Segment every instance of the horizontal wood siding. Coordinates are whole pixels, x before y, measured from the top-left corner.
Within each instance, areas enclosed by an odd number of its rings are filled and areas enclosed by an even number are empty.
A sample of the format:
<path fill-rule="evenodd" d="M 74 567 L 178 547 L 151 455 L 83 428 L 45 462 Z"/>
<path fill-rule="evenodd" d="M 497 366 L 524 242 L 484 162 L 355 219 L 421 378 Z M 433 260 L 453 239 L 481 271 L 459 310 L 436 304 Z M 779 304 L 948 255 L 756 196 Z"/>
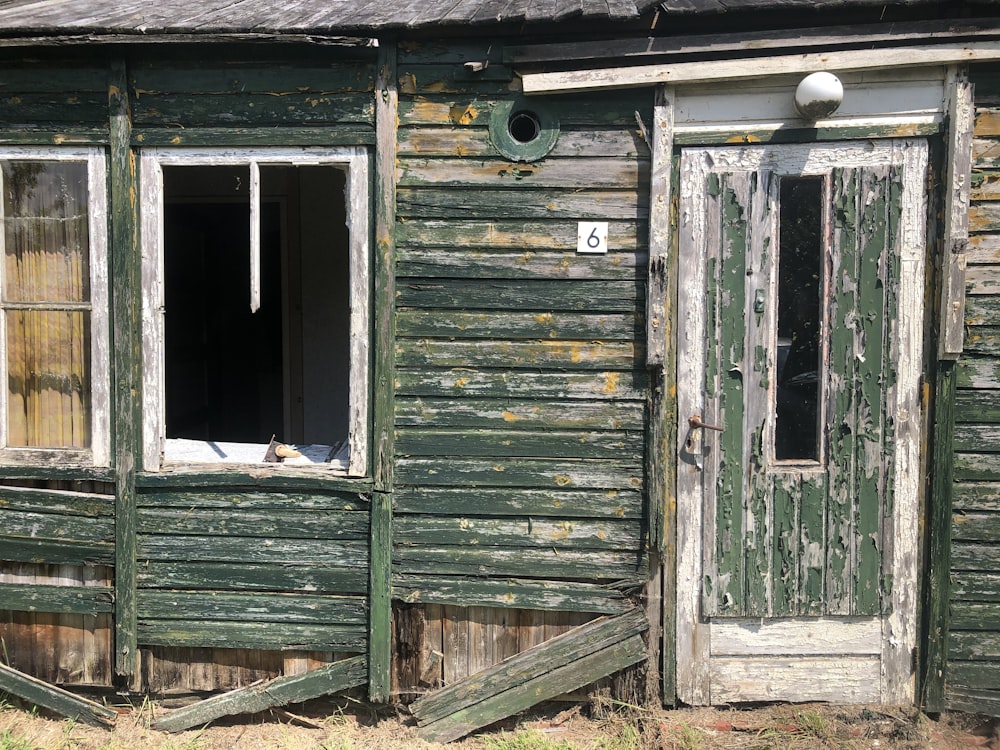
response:
<path fill-rule="evenodd" d="M 160 56 L 136 59 L 129 67 L 133 119 L 139 145 L 149 140 L 160 145 L 194 145 L 198 137 L 215 145 L 233 145 L 249 137 L 243 129 L 283 127 L 283 134 L 272 132 L 265 145 L 275 145 L 305 138 L 308 131 L 323 127 L 328 142 L 374 143 L 374 54 L 356 50 L 348 58 L 342 51 L 296 57 L 294 61 L 260 49 L 243 47 L 206 59 L 204 50 L 167 60 Z M 162 128 L 173 130 L 173 138 L 165 141 L 155 133 Z"/>
<path fill-rule="evenodd" d="M 651 123 L 652 94 L 645 91 L 550 99 L 547 104 L 560 120 L 560 134 L 550 154 L 532 163 L 509 161 L 491 143 L 489 124 L 493 109 L 518 96 L 519 82 L 501 62 L 501 44 L 453 46 L 410 44 L 400 46 L 397 200 L 395 457 L 393 597 L 427 605 L 420 618 L 423 682 L 452 682 L 536 643 L 599 612 L 619 612 L 648 575 L 644 518 L 644 438 L 647 417 L 644 330 L 649 149 L 638 132 L 637 114 Z M 609 221 L 608 255 L 577 255 L 577 221 Z M 468 60 L 489 61 L 487 69 L 475 74 L 463 66 Z M 440 650 L 442 662 L 427 661 Z"/>
<path fill-rule="evenodd" d="M 0 66 L 0 137 L 6 142 L 16 142 L 18 138 L 12 132 L 8 138 L 3 131 L 46 130 L 64 132 L 52 134 L 52 142 L 59 144 L 74 141 L 65 135 L 71 131 L 105 131 L 104 139 L 108 128 L 107 94 L 110 69 L 91 54 L 88 59 L 63 59 L 3 60 Z"/>
<path fill-rule="evenodd" d="M 324 662 L 339 654 L 367 652 L 368 612 L 367 600 L 369 517 L 367 496 L 351 493 L 289 492 L 231 489 L 157 489 L 138 494 L 138 642 L 147 653 L 147 686 L 195 689 L 235 687 L 263 677 L 295 671 L 294 661 Z M 190 674 L 184 663 L 203 664 L 202 674 Z"/>
<path fill-rule="evenodd" d="M 23 482 L 21 486 L 0 486 L 0 640 L 4 645 L 4 661 L 13 667 L 44 680 L 64 684 L 109 685 L 111 680 L 111 625 L 114 542 L 114 500 L 108 485 L 76 482 Z"/>
<path fill-rule="evenodd" d="M 957 391 L 955 404 L 953 509 L 951 563 L 950 622 L 944 696 L 948 708 L 1000 714 L 1000 244 L 1000 97 L 994 97 L 976 80 L 977 104 L 974 135 L 967 284 L 965 349 L 957 365 Z"/>

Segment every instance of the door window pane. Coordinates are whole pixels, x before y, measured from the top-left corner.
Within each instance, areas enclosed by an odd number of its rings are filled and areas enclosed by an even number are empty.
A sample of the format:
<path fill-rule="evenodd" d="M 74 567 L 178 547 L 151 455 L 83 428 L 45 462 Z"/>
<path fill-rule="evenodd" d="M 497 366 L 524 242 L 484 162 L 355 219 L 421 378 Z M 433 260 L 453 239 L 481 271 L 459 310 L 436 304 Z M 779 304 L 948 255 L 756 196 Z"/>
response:
<path fill-rule="evenodd" d="M 820 286 L 823 250 L 823 177 L 786 177 L 781 180 L 779 191 L 779 229 L 776 416 L 775 423 L 775 459 L 780 460 L 819 460 L 819 440 L 820 334 L 822 321 L 821 290 Z"/>

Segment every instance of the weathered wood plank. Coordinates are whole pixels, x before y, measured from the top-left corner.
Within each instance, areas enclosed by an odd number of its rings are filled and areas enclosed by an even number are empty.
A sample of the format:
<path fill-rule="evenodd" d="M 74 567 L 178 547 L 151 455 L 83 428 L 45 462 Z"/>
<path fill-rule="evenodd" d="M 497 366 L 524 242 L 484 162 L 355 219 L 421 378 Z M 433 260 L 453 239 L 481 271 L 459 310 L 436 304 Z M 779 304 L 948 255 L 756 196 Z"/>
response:
<path fill-rule="evenodd" d="M 476 487 L 480 486 L 531 487 L 557 489 L 608 489 L 617 490 L 640 489 L 643 485 L 643 469 L 641 464 L 627 461 L 563 461 L 551 459 L 510 458 L 500 460 L 489 460 L 466 458 L 414 458 L 398 458 L 396 465 L 397 481 L 401 484 Z"/>
<path fill-rule="evenodd" d="M 982 603 L 956 601 L 951 603 L 949 626 L 952 631 L 966 630 L 971 631 L 996 631 L 1000 626 L 1000 602 Z"/>
<path fill-rule="evenodd" d="M 397 194 L 397 204 L 400 216 L 408 218 L 458 218 L 490 216 L 498 220 L 521 219 L 585 220 L 589 218 L 612 221 L 619 220 L 645 221 L 648 217 L 648 208 L 641 205 L 637 191 L 587 190 L 535 190 L 497 189 L 474 191 L 456 189 L 423 187 L 419 188 L 400 188 Z"/>
<path fill-rule="evenodd" d="M 322 94 L 295 92 L 278 97 L 262 94 L 234 94 L 215 96 L 194 97 L 188 94 L 149 94 L 133 100 L 134 121 L 137 128 L 151 127 L 202 126 L 214 127 L 235 126 L 299 125 L 366 124 L 371 125 L 374 121 L 374 99 L 370 93 Z"/>
<path fill-rule="evenodd" d="M 951 571 L 990 571 L 1000 569 L 1000 545 L 997 539 L 993 538 L 983 542 L 979 540 L 959 540 L 953 541 L 950 558 Z M 975 532 L 969 536 L 978 536 Z"/>
<path fill-rule="evenodd" d="M 368 602 L 363 597 L 326 596 L 298 593 L 254 593 L 246 592 L 154 590 L 142 589 L 137 599 L 137 613 L 141 620 L 244 621 L 259 623 L 344 625 L 364 626 L 368 623 Z"/>
<path fill-rule="evenodd" d="M 334 566 L 367 568 L 368 552 L 368 541 L 351 539 L 338 540 L 336 544 L 330 544 L 325 540 L 229 537 L 188 535 L 166 535 L 138 534 L 138 555 L 141 560 L 203 562 L 212 562 L 320 564 Z"/>
<path fill-rule="evenodd" d="M 574 430 L 597 429 L 623 430 L 642 429 L 644 425 L 644 403 L 629 401 L 594 401 L 574 400 L 566 402 L 538 401 L 511 402 L 506 400 L 417 398 L 396 398 L 396 426 L 425 426 L 461 428 L 505 429 L 522 428 L 526 429 L 545 428 L 556 430 Z M 596 382 L 608 382 L 607 378 L 595 377 Z"/>
<path fill-rule="evenodd" d="M 463 577 L 442 577 L 398 574 L 393 576 L 393 596 L 403 602 L 463 606 L 473 606 L 554 611 L 593 612 L 604 614 L 621 614 L 633 606 L 619 590 L 605 586 L 571 581 L 561 582 L 539 581 L 527 579 L 490 579 Z"/>
<path fill-rule="evenodd" d="M 578 255 L 573 248 L 560 251 L 533 250 L 529 249 L 518 252 L 506 252 L 490 249 L 464 249 L 460 253 L 453 248 L 419 248 L 401 247 L 398 254 L 397 272 L 400 277 L 426 278 L 529 279 L 552 279 L 605 280 L 618 281 L 642 278 L 646 261 L 646 254 L 614 251 L 606 255 Z M 441 236 L 451 236 L 450 231 Z"/>
<path fill-rule="evenodd" d="M 1000 452 L 1000 425 L 979 425 L 959 424 L 955 426 L 954 439 L 954 449 L 958 451 L 973 452 Z"/>
<path fill-rule="evenodd" d="M 1000 632 L 992 631 L 979 631 L 973 632 L 952 630 L 949 635 L 949 659 L 977 661 L 1000 661 Z"/>
<path fill-rule="evenodd" d="M 73 65 L 53 65 L 49 63 L 5 64 L 0 79 L 0 93 L 6 94 L 68 92 L 98 92 L 105 96 L 108 72 L 107 67 L 77 62 Z"/>
<path fill-rule="evenodd" d="M 0 527 L 3 537 L 46 540 L 58 540 L 70 545 L 113 542 L 114 538 L 113 518 L 107 517 L 100 517 L 17 511 L 0 510 Z"/>
<path fill-rule="evenodd" d="M 602 127 L 611 130 L 635 127 L 635 111 L 639 110 L 645 121 L 649 122 L 652 105 L 651 97 L 642 93 L 623 91 L 608 91 L 600 97 L 584 96 L 572 96 L 560 97 L 558 113 L 562 130 L 569 130 L 579 127 Z M 399 103 L 399 124 L 401 128 L 417 125 L 452 126 L 464 127 L 487 124 L 495 107 L 502 103 L 505 99 L 490 97 L 482 97 L 472 94 L 463 96 L 441 95 L 426 92 L 420 95 L 408 96 Z"/>
<path fill-rule="evenodd" d="M 397 545 L 463 545 L 498 546 L 508 548 L 528 547 L 619 550 L 637 549 L 644 539 L 638 521 L 582 519 L 563 520 L 472 517 L 412 516 L 408 515 L 395 518 L 394 535 Z"/>
<path fill-rule="evenodd" d="M 457 396 L 473 399 L 493 398 L 574 400 L 593 399 L 621 402 L 626 401 L 641 401 L 649 378 L 645 371 L 562 372 L 543 372 L 508 370 L 485 370 L 467 367 L 436 370 L 404 369 L 396 372 L 396 390 L 400 396 L 452 397 Z"/>
<path fill-rule="evenodd" d="M 158 730 L 176 732 L 195 726 L 205 724 L 227 715 L 259 712 L 269 708 L 304 701 L 309 699 L 363 685 L 367 679 L 367 657 L 362 655 L 334 663 L 305 674 L 280 678 L 220 695 L 175 711 L 156 720 L 152 726 Z"/>
<path fill-rule="evenodd" d="M 555 280 L 513 280 L 499 279 L 482 281 L 444 278 L 439 279 L 399 281 L 397 303 L 400 308 L 411 307 L 494 310 L 512 310 L 550 312 L 563 311 L 621 313 L 634 313 L 641 284 L 635 281 L 579 280 L 572 284 Z"/>
<path fill-rule="evenodd" d="M 369 582 L 369 603 L 370 615 L 366 634 L 369 648 L 369 699 L 375 702 L 388 703 L 391 687 L 392 649 L 393 645 L 392 630 L 392 607 L 391 603 L 393 567 L 392 554 L 395 530 L 392 515 L 392 497 L 390 493 L 376 492 L 373 499 L 370 545 Z"/>
<path fill-rule="evenodd" d="M 469 707 L 511 688 L 543 676 L 555 666 L 569 664 L 643 632 L 649 627 L 641 608 L 634 608 L 620 616 L 612 618 L 599 618 L 572 629 L 513 657 L 474 678 L 452 685 L 411 703 L 411 711 L 422 726 L 450 716 L 456 711 Z"/>
<path fill-rule="evenodd" d="M 1000 454 L 972 453 L 960 453 L 955 455 L 954 464 L 954 478 L 958 481 L 1000 481 Z"/>
<path fill-rule="evenodd" d="M 1000 662 L 966 662 L 955 660 L 948 663 L 947 672 L 947 683 L 951 689 L 970 688 L 976 690 L 996 690 L 996 686 L 1000 684 Z M 1000 693 L 995 697 L 1000 704 Z"/>
<path fill-rule="evenodd" d="M 1000 483 L 955 483 L 952 488 L 953 506 L 955 510 L 990 511 L 1000 512 Z"/>
<path fill-rule="evenodd" d="M 495 368 L 598 369 L 631 369 L 636 358 L 636 347 L 633 341 L 565 340 L 443 340 L 422 338 L 418 339 L 399 339 L 397 345 L 397 362 L 400 367 L 461 367 L 467 364 L 472 367 Z"/>
<path fill-rule="evenodd" d="M 717 656 L 753 657 L 758 656 L 860 656 L 878 657 L 882 646 L 882 624 L 878 618 L 821 618 L 805 620 L 720 620 L 713 623 L 711 633 L 711 648 L 713 659 Z"/>
<path fill-rule="evenodd" d="M 642 323 L 639 313 L 611 313 L 603 314 L 507 312 L 444 312 L 437 310 L 411 310 L 400 310 L 397 314 L 397 330 L 400 337 L 483 339 L 505 340 L 522 339 L 569 340 L 634 341 Z"/>
<path fill-rule="evenodd" d="M 0 510 L 33 511 L 37 512 L 75 516 L 104 517 L 113 518 L 114 508 L 114 496 L 57 490 L 49 490 L 15 487 L 0 487 Z"/>
<path fill-rule="evenodd" d="M 523 576 L 527 570 L 538 579 L 579 579 L 582 571 L 586 571 L 587 579 L 592 582 L 623 582 L 627 585 L 641 585 L 648 573 L 648 560 L 644 553 L 633 550 L 586 550 L 541 548 L 515 549 L 496 547 L 485 548 L 414 545 L 397 545 L 394 551 L 393 568 L 403 574 L 422 575 L 438 575 L 516 577 Z"/>
<path fill-rule="evenodd" d="M 644 449 L 643 436 L 633 431 L 548 432 L 542 431 L 533 432 L 512 430 L 458 430 L 398 428 L 396 435 L 397 454 L 401 456 L 445 456 L 532 457 L 618 459 L 627 456 L 642 456 Z"/>
<path fill-rule="evenodd" d="M 971 296 L 966 299 L 965 306 L 965 325 L 970 326 L 1000 326 L 1000 300 L 995 296 Z"/>
<path fill-rule="evenodd" d="M 217 146 L 232 147 L 273 146 L 275 142 L 274 127 L 159 127 L 155 126 L 133 131 L 132 139 L 133 145 L 143 147 L 184 146 Z M 350 123 L 327 126 L 281 127 L 281 144 L 288 146 L 334 146 L 373 145 L 376 139 L 375 130 L 370 124 Z"/>
<path fill-rule="evenodd" d="M 317 67 L 279 63 L 233 64 L 206 62 L 198 64 L 174 61 L 169 64 L 147 61 L 130 66 L 130 80 L 135 96 L 139 99 L 157 94 L 172 93 L 185 93 L 197 95 L 247 94 L 254 93 L 280 97 L 301 93 L 322 94 L 370 92 L 374 89 L 375 69 L 371 61 L 353 60 L 339 60 L 334 63 Z"/>
<path fill-rule="evenodd" d="M 17 562 L 83 566 L 97 564 L 114 565 L 116 560 L 114 543 L 108 542 L 80 542 L 74 543 L 61 539 L 43 539 L 3 537 L 0 546 L 0 559 Z"/>
<path fill-rule="evenodd" d="M 710 666 L 713 687 L 712 702 L 718 704 L 754 701 L 801 701 L 803 695 L 809 695 L 811 699 L 840 703 L 857 703 L 880 702 L 880 671 L 878 658 L 852 657 L 835 657 L 821 658 L 739 657 L 712 659 Z"/>
<path fill-rule="evenodd" d="M 989 390 L 984 389 L 973 391 L 958 391 L 955 397 L 955 423 L 972 422 L 987 423 L 1000 422 L 1000 390 L 993 389 Z"/>
<path fill-rule="evenodd" d="M 71 614 L 89 614 L 113 612 L 113 589 L 107 586 L 65 586 L 0 583 L 0 608 L 11 611 L 60 613 Z"/>
<path fill-rule="evenodd" d="M 1000 575 L 989 572 L 984 573 L 953 570 L 952 575 L 950 596 L 953 601 L 963 600 L 974 601 L 1000 601 Z"/>
<path fill-rule="evenodd" d="M 254 591 L 270 591 L 364 595 L 368 594 L 367 565 L 341 566 L 334 567 L 326 564 L 314 565 L 286 562 L 271 564 L 220 562 L 203 563 L 182 561 L 144 561 L 139 571 L 138 585 L 143 588 L 157 587 L 161 588 Z"/>
<path fill-rule="evenodd" d="M 362 652 L 367 650 L 368 634 L 366 624 L 340 625 L 261 622 L 243 622 L 173 619 L 163 620 L 139 618 L 137 636 L 139 645 L 150 646 L 231 648 L 290 651 L 297 650 L 324 650 L 346 652 Z"/>
<path fill-rule="evenodd" d="M 1000 359 L 994 358 L 966 356 L 958 363 L 956 375 L 957 387 L 965 389 L 994 389 L 1000 382 Z"/>
<path fill-rule="evenodd" d="M 967 341 L 967 349 L 970 353 L 994 356 L 1000 355 L 1000 326 L 972 326 L 967 329 L 966 337 Z"/>
<path fill-rule="evenodd" d="M 989 202 L 974 203 L 970 206 L 969 221 L 969 228 L 970 232 L 994 232 L 1000 230 L 1000 205 Z"/>
<path fill-rule="evenodd" d="M 646 659 L 646 649 L 640 636 L 633 636 L 626 640 L 562 666 L 525 684 L 514 687 L 494 697 L 456 712 L 447 717 L 421 727 L 417 735 L 428 742 L 447 742 L 466 735 L 475 730 L 561 694 L 570 692 Z"/>
<path fill-rule="evenodd" d="M 515 164 L 506 159 L 436 158 L 408 157 L 400 160 L 397 169 L 397 180 L 400 187 L 410 188 L 427 186 L 442 187 L 477 187 L 486 189 L 518 186 L 520 190 L 570 188 L 584 185 L 589 189 L 615 189 L 636 190 L 649 179 L 648 161 L 625 157 L 562 158 L 551 157 L 528 164 Z"/>
<path fill-rule="evenodd" d="M 54 127 L 63 127 L 74 125 L 92 126 L 107 123 L 107 91 L 95 92 L 82 91 L 70 93 L 48 92 L 28 92 L 0 94 L 0 120 L 5 122 L 22 123 L 28 122 L 43 126 L 59 123 Z"/>
<path fill-rule="evenodd" d="M 948 686 L 945 698 L 947 710 L 962 711 L 972 714 L 979 714 L 1000 715 L 1000 691 L 989 689 L 971 689 Z"/>
<path fill-rule="evenodd" d="M 337 540 L 346 539 L 366 539 L 369 531 L 369 514 L 355 511 L 341 512 L 326 510 L 322 514 L 310 509 L 301 511 L 233 509 L 157 508 L 145 506 L 138 510 L 137 533 L 214 535 L 240 537 L 272 537 Z"/>
<path fill-rule="evenodd" d="M 412 219 L 397 225 L 397 241 L 409 254 L 418 249 L 439 248 L 443 247 L 453 252 L 455 247 L 473 250 L 492 251 L 484 257 L 490 260 L 495 252 L 502 264 L 506 256 L 498 251 L 506 249 L 535 251 L 531 264 L 518 263 L 518 259 L 525 257 L 523 253 L 513 255 L 513 260 L 520 265 L 535 266 L 546 261 L 547 253 L 564 260 L 570 259 L 566 253 L 573 252 L 572 267 L 606 267 L 606 259 L 593 256 L 575 256 L 578 239 L 578 229 L 576 221 L 489 220 L 461 216 L 461 220 Z M 621 255 L 645 253 L 645 225 L 632 221 L 609 221 L 608 248 L 615 258 Z"/>
<path fill-rule="evenodd" d="M 488 130 L 484 128 L 411 127 L 400 130 L 399 154 L 405 156 L 442 157 L 481 157 L 498 158 L 498 154 L 490 139 Z M 633 158 L 648 153 L 648 149 L 636 131 L 621 129 L 597 129 L 562 131 L 549 155 L 553 157 L 628 157 Z"/>
<path fill-rule="evenodd" d="M 78 696 L 13 669 L 0 662 L 0 689 L 76 721 L 80 721 L 100 727 L 107 727 L 112 724 L 117 716 L 115 711 L 105 706 Z"/>
<path fill-rule="evenodd" d="M 136 485 L 145 489 L 175 489 L 182 487 L 193 489 L 230 489 L 234 487 L 249 489 L 271 489 L 285 491 L 316 491 L 323 493 L 342 491 L 359 496 L 372 490 L 373 483 L 371 479 L 353 478 L 324 474 L 313 467 L 298 468 L 282 464 L 261 465 L 245 470 L 234 468 L 213 468 L 202 465 L 177 464 L 161 467 L 161 471 L 140 473 L 136 478 Z"/>
<path fill-rule="evenodd" d="M 969 246 L 967 250 L 969 264 L 1000 264 L 1000 234 L 976 234 L 969 237 Z"/>
<path fill-rule="evenodd" d="M 643 500 L 640 491 L 596 490 L 548 490 L 533 488 L 477 488 L 473 490 L 463 488 L 408 486 L 397 487 L 394 496 L 394 509 L 396 513 L 419 513 L 424 514 L 509 516 L 636 519 L 642 517 Z"/>
<path fill-rule="evenodd" d="M 494 96 L 502 96 L 517 87 L 511 84 L 515 77 L 513 70 L 498 61 L 490 64 L 480 71 L 468 71 L 464 66 L 430 63 L 418 64 L 410 62 L 400 67 L 398 82 L 400 92 L 409 95 L 425 93 L 438 95 L 443 94 L 456 94 Z"/>
<path fill-rule="evenodd" d="M 249 490 L 220 489 L 216 491 L 194 488 L 188 489 L 150 491 L 138 493 L 137 504 L 139 508 L 227 509 L 232 512 L 297 511 L 322 511 L 342 514 L 347 519 L 351 513 L 367 514 L 370 506 L 367 496 L 356 493 L 328 494 L 317 492 L 256 492 Z"/>

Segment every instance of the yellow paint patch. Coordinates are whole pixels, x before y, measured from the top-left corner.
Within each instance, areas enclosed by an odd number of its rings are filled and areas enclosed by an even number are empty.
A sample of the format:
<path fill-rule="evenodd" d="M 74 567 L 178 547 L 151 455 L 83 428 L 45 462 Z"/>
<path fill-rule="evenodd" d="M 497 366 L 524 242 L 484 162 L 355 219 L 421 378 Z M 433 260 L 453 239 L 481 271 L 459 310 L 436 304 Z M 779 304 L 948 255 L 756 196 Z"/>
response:
<path fill-rule="evenodd" d="M 742 135 L 736 135 L 727 139 L 726 143 L 758 143 L 762 140 L 757 136 L 750 134 L 746 134 Z"/>
<path fill-rule="evenodd" d="M 411 94 L 415 94 L 417 90 L 417 83 L 415 75 L 412 73 L 405 73 L 399 77 L 399 87 L 401 93 Z"/>
<path fill-rule="evenodd" d="M 468 519 L 463 518 L 459 520 L 459 529 L 467 530 L 471 528 L 471 525 Z"/>
<path fill-rule="evenodd" d="M 540 324 L 544 325 L 552 323 L 554 319 L 552 313 L 541 313 L 535 316 L 535 320 Z"/>
<path fill-rule="evenodd" d="M 472 124 L 478 116 L 479 112 L 472 104 L 465 107 L 455 106 L 449 108 L 449 115 L 451 120 L 454 124 L 466 126 Z"/>
<path fill-rule="evenodd" d="M 604 381 L 604 385 L 600 392 L 609 395 L 617 393 L 619 389 L 620 374 L 616 372 L 603 372 Z"/>
<path fill-rule="evenodd" d="M 491 469 L 495 472 L 503 472 L 505 471 L 505 467 L 501 465 L 494 465 Z"/>
<path fill-rule="evenodd" d="M 560 486 L 567 486 L 572 484 L 572 478 L 567 475 L 563 475 L 559 474 L 561 475 L 556 475 L 555 480 L 556 484 Z"/>
<path fill-rule="evenodd" d="M 523 417 L 519 416 L 511 411 L 505 411 L 501 413 L 504 421 L 509 422 L 515 422 L 523 420 Z"/>
<path fill-rule="evenodd" d="M 178 145 L 182 142 L 182 138 L 179 136 L 173 136 L 171 139 L 171 143 L 174 145 Z"/>
<path fill-rule="evenodd" d="M 464 388 L 468 383 L 470 379 L 463 377 L 459 377 L 461 378 L 456 379 L 454 383 L 453 382 L 453 387 L 458 388 Z"/>

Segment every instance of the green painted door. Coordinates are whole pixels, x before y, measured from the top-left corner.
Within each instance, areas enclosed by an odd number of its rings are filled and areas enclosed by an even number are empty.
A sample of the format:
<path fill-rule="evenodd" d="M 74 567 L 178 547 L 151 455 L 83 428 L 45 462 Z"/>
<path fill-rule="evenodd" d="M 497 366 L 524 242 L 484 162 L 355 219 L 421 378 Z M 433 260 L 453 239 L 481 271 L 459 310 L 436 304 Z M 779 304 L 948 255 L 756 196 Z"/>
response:
<path fill-rule="evenodd" d="M 803 698 L 881 700 L 896 682 L 910 683 L 910 667 L 897 655 L 886 677 L 887 643 L 895 626 L 913 630 L 912 596 L 916 543 L 912 513 L 901 519 L 898 511 L 915 503 L 922 284 L 924 143 L 917 141 L 888 141 L 875 144 L 767 146 L 688 150 L 682 157 L 679 367 L 680 447 L 679 536 L 698 565 L 681 563 L 678 611 L 692 620 L 678 627 L 703 628 L 703 647 L 694 640 L 694 672 L 703 673 L 700 702 Z M 898 593 L 896 577 L 907 577 Z"/>

